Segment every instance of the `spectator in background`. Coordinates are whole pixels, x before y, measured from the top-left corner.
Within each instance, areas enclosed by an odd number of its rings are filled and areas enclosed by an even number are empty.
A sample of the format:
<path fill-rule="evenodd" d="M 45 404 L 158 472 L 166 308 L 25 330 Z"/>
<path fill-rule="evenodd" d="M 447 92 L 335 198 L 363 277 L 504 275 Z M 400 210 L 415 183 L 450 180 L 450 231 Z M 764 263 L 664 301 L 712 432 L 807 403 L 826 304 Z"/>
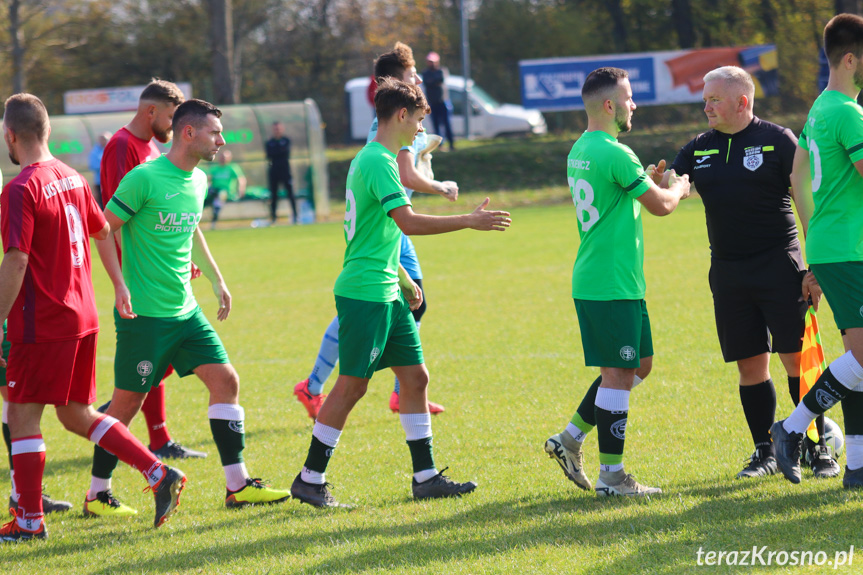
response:
<path fill-rule="evenodd" d="M 102 205 L 101 198 L 101 179 L 100 174 L 102 157 L 106 146 L 112 136 L 111 132 L 106 131 L 98 136 L 97 141 L 90 153 L 88 161 L 89 169 L 94 173 L 94 186 L 92 190 L 95 198 L 100 205 Z"/>
<path fill-rule="evenodd" d="M 433 125 L 434 133 L 443 136 L 442 127 L 446 130 L 445 136 L 449 144 L 450 151 L 454 150 L 454 142 L 450 120 L 450 115 L 452 111 L 452 106 L 446 85 L 446 80 L 449 75 L 448 68 L 440 68 L 440 56 L 435 52 L 430 52 L 426 58 L 428 68 L 423 72 L 422 77 L 428 103 L 431 109 L 431 118 Z"/>
<path fill-rule="evenodd" d="M 284 123 L 277 121 L 272 124 L 272 137 L 267 141 L 265 146 L 266 154 L 269 164 L 268 176 L 271 195 L 271 204 L 270 209 L 271 223 L 275 223 L 277 216 L 277 206 L 279 185 L 281 184 L 285 186 L 292 211 L 292 223 L 297 224 L 297 213 L 295 197 L 293 192 L 292 179 L 290 167 L 290 140 L 285 134 Z"/>
<path fill-rule="evenodd" d="M 212 179 L 211 192 L 212 196 L 213 216 L 210 229 L 215 229 L 221 209 L 226 201 L 236 201 L 242 198 L 245 194 L 247 180 L 241 167 L 237 164 L 232 162 L 232 153 L 228 150 L 222 150 L 218 157 L 218 164 L 210 169 L 210 175 Z"/>

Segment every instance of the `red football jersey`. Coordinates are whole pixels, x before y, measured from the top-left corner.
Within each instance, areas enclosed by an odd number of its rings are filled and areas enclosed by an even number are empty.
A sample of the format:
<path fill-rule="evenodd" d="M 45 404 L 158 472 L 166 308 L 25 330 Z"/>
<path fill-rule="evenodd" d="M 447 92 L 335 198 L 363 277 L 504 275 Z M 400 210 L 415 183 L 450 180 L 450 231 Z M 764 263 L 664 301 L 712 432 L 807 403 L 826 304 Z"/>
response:
<path fill-rule="evenodd" d="M 90 235 L 107 225 L 85 179 L 74 170 L 57 159 L 25 166 L 20 174 L 8 183 L 0 196 L 0 228 L 5 253 L 12 247 L 30 255 L 22 286 L 8 317 L 8 339 L 14 343 L 32 343 L 58 341 L 78 338 L 98 331 L 98 319 L 91 276 Z"/>
<path fill-rule="evenodd" d="M 161 153 L 152 140 L 143 140 L 135 136 L 124 127 L 112 136 L 105 148 L 101 163 L 100 174 L 102 203 L 104 208 L 115 192 L 122 178 L 131 170 L 138 165 L 159 157 Z"/>

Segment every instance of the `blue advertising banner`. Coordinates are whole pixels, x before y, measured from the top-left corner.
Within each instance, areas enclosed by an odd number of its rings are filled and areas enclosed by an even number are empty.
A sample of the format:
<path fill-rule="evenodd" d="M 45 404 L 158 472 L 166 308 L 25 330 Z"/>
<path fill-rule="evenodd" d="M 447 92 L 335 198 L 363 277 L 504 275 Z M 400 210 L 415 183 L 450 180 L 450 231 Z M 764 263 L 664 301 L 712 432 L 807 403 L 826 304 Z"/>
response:
<path fill-rule="evenodd" d="M 778 94 L 777 55 L 775 45 L 759 45 L 746 47 L 728 47 L 673 51 L 537 60 L 524 60 L 519 63 L 522 88 L 522 103 L 523 107 L 549 111 L 582 109 L 581 87 L 588 74 L 596 68 L 610 66 L 622 68 L 628 71 L 636 105 L 649 105 L 700 102 L 704 74 L 720 66 L 733 65 L 744 67 L 753 77 L 756 84 L 756 97 Z"/>

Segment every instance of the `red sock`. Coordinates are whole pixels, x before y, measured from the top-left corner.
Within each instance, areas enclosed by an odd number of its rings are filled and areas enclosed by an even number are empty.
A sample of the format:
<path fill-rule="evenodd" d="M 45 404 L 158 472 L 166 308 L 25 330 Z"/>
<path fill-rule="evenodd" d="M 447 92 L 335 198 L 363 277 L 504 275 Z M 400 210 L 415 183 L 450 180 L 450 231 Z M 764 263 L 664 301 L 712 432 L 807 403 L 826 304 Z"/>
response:
<path fill-rule="evenodd" d="M 124 425 L 112 416 L 102 415 L 91 427 L 87 435 L 90 440 L 106 450 L 114 454 L 122 461 L 142 473 L 146 479 L 150 480 L 151 475 L 161 468 L 161 463 L 138 439 L 134 437 Z"/>
<path fill-rule="evenodd" d="M 149 447 L 155 450 L 165 445 L 170 439 L 170 435 L 167 429 L 166 422 L 165 389 L 164 378 L 158 387 L 152 388 L 147 395 L 141 410 L 145 417 L 149 434 Z"/>
<path fill-rule="evenodd" d="M 18 510 L 19 525 L 28 521 L 39 520 L 43 517 L 42 498 L 42 481 L 45 464 L 45 445 L 42 435 L 36 435 L 11 440 L 15 484 L 19 495 Z M 33 529 L 39 529 L 37 524 Z"/>

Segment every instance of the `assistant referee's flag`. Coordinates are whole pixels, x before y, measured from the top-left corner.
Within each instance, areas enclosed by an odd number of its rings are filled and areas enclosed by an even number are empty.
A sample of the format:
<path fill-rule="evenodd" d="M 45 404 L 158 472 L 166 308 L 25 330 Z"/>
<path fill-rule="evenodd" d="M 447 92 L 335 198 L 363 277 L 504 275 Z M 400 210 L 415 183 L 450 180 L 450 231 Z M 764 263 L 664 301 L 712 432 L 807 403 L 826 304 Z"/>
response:
<path fill-rule="evenodd" d="M 801 354 L 800 401 L 812 387 L 827 367 L 819 331 L 816 314 L 811 304 L 805 315 L 805 327 Z M 814 420 L 810 423 L 807 433 L 812 440 L 817 442 L 818 436 Z"/>

